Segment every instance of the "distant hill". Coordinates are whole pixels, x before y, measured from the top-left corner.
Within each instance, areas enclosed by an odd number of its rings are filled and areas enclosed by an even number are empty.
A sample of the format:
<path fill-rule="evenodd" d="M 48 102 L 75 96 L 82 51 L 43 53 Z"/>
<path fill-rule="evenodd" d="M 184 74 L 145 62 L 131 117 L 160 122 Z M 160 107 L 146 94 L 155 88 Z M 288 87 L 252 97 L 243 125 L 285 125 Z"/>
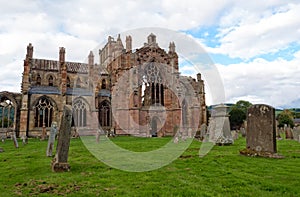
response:
<path fill-rule="evenodd" d="M 300 116 L 300 108 L 289 108 L 291 109 L 287 109 L 296 114 L 299 114 L 299 118 Z M 276 109 L 275 107 L 275 116 L 276 116 L 284 110 L 282 109 L 278 109 L 280 108 Z M 216 105 L 211 105 L 207 107 L 208 111 L 212 111 L 211 110 L 214 106 L 218 106 Z M 223 103 L 226 105 L 230 107 L 234 105 L 233 103 Z"/>

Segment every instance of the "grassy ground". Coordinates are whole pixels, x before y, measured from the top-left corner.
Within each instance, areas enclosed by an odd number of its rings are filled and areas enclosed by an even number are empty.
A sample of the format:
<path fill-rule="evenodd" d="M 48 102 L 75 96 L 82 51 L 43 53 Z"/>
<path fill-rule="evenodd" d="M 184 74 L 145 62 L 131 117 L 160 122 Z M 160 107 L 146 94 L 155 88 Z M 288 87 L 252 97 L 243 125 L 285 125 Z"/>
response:
<path fill-rule="evenodd" d="M 0 196 L 57 196 L 61 195 L 68 196 L 300 196 L 300 143 L 295 141 L 283 140 L 277 142 L 278 152 L 286 157 L 282 159 L 256 158 L 239 155 L 239 150 L 245 148 L 245 138 L 239 138 L 234 145 L 221 147 L 216 146 L 203 158 L 199 158 L 198 154 L 201 143 L 195 140 L 180 158 L 168 165 L 155 171 L 135 173 L 131 172 L 126 172 L 107 166 L 92 156 L 79 139 L 72 139 L 69 154 L 69 162 L 72 171 L 63 173 L 53 173 L 50 168 L 51 158 L 46 157 L 47 142 L 31 138 L 25 147 L 19 142 L 21 148 L 15 149 L 10 139 L 0 145 L 6 151 L 0 154 Z M 115 143 L 127 149 L 138 151 L 145 151 L 152 150 L 167 143 L 172 138 L 148 138 L 118 137 L 113 139 Z"/>

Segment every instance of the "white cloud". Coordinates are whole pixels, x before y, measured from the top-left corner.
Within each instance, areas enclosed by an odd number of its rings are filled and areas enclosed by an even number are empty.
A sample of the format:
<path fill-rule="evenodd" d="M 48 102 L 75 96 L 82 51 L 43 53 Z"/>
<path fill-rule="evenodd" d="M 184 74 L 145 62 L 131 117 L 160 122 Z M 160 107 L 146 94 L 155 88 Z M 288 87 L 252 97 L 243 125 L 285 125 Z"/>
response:
<path fill-rule="evenodd" d="M 300 58 L 290 61 L 279 59 L 270 62 L 262 59 L 256 59 L 248 63 L 232 64 L 227 66 L 217 65 L 218 68 L 223 79 L 225 89 L 226 101 L 235 103 L 235 102 L 242 99 L 255 103 L 266 103 L 276 107 L 287 106 L 295 100 L 300 98 L 300 92 L 298 91 L 300 84 Z"/>
<path fill-rule="evenodd" d="M 298 19 L 300 18 L 300 4 L 289 4 L 287 5 L 283 5 L 274 10 L 267 9 L 265 12 L 261 13 L 251 12 L 248 10 L 235 8 L 227 15 L 223 17 L 220 23 L 220 34 L 219 34 L 221 46 L 217 48 L 209 48 L 209 52 L 226 54 L 233 58 L 240 57 L 238 58 L 248 59 L 259 55 L 277 51 L 286 47 L 293 42 L 299 42 L 300 38 L 300 24 Z"/>

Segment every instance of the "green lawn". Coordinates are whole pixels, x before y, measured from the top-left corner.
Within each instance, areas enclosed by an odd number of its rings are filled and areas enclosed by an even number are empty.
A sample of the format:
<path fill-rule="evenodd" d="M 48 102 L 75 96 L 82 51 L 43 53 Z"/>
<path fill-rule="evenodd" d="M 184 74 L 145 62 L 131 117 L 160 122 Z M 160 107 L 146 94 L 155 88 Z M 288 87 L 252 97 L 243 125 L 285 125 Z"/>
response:
<path fill-rule="evenodd" d="M 195 140 L 192 143 L 182 156 L 170 164 L 157 170 L 146 172 L 127 172 L 112 168 L 104 164 L 91 155 L 80 139 L 72 139 L 69 154 L 69 162 L 72 171 L 63 173 L 53 173 L 50 168 L 51 158 L 46 157 L 47 141 L 40 141 L 36 139 L 30 139 L 28 144 L 24 146 L 19 142 L 20 148 L 14 148 L 12 140 L 8 140 L 0 145 L 6 152 L 0 153 L 0 196 L 53 196 L 57 195 L 72 196 L 257 196 L 300 196 L 300 143 L 289 140 L 282 140 L 277 142 L 277 147 L 279 154 L 284 155 L 285 159 L 256 158 L 238 155 L 240 150 L 245 148 L 245 138 L 241 138 L 232 145 L 220 147 L 216 145 L 204 158 L 199 158 L 198 154 L 201 143 Z M 166 144 L 172 138 L 148 138 L 119 137 L 111 139 L 118 145 L 129 150 L 140 151 L 149 151 Z"/>

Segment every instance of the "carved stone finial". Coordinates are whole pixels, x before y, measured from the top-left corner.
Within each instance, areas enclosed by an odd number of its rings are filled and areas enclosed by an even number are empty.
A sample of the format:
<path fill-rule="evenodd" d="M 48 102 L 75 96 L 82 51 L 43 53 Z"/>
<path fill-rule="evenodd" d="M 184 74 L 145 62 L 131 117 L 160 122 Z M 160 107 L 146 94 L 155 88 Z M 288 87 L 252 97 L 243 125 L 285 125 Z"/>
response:
<path fill-rule="evenodd" d="M 121 41 L 120 34 L 118 34 L 117 41 Z"/>
<path fill-rule="evenodd" d="M 201 74 L 199 72 L 197 75 L 197 81 L 201 81 L 202 79 L 201 78 Z"/>
<path fill-rule="evenodd" d="M 175 43 L 174 42 L 170 42 L 169 47 L 169 52 L 175 53 L 173 52 L 175 52 Z"/>
<path fill-rule="evenodd" d="M 156 34 L 155 36 L 152 32 L 148 37 L 148 43 L 149 45 L 154 44 L 156 44 Z"/>
<path fill-rule="evenodd" d="M 32 58 L 33 56 L 33 47 L 31 43 L 29 43 L 29 45 L 27 47 L 27 53 L 26 57 L 28 58 Z"/>
<path fill-rule="evenodd" d="M 93 65 L 94 63 L 94 55 L 92 51 L 91 50 L 88 57 L 88 61 L 89 65 Z"/>
<path fill-rule="evenodd" d="M 132 38 L 129 34 L 129 36 L 126 36 L 126 52 L 128 52 L 132 50 Z"/>
<path fill-rule="evenodd" d="M 65 62 L 65 48 L 64 47 L 60 47 L 59 50 L 59 61 L 61 62 Z"/>

